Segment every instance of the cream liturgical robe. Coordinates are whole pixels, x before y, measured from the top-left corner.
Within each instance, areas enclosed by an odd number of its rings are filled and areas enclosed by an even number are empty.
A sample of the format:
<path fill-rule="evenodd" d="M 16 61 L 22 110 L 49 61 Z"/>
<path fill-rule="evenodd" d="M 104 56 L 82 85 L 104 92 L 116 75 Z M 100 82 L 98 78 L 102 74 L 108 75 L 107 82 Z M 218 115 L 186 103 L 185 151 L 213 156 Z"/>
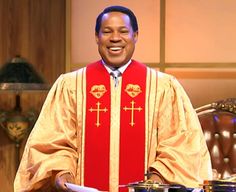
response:
<path fill-rule="evenodd" d="M 119 79 L 119 84 L 115 88 L 112 77 L 107 76 L 109 86 L 98 85 L 94 86 L 102 94 L 107 91 L 110 95 L 109 100 L 109 107 L 104 107 L 102 102 L 96 101 L 97 107 L 86 109 L 91 102 L 86 102 L 89 92 L 86 72 L 88 67 L 76 71 L 61 75 L 51 89 L 42 108 L 40 115 L 28 139 L 22 159 L 14 183 L 14 192 L 38 191 L 39 187 L 43 191 L 50 191 L 51 177 L 55 171 L 68 171 L 76 177 L 76 183 L 80 185 L 90 185 L 87 178 L 91 178 L 100 181 L 99 173 L 88 175 L 88 172 L 100 166 L 100 161 L 103 157 L 103 154 L 93 151 L 89 153 L 85 151 L 94 147 L 86 143 L 87 126 L 89 115 L 94 114 L 96 122 L 91 121 L 95 126 L 97 132 L 103 123 L 109 122 L 108 141 L 105 154 L 110 157 L 104 157 L 107 161 L 107 173 L 101 173 L 102 176 L 107 174 L 108 188 L 93 186 L 88 187 L 96 187 L 100 190 L 107 190 L 111 192 L 119 192 L 119 184 L 128 184 L 119 182 L 124 181 L 120 177 L 120 155 L 120 147 L 122 140 L 122 135 L 120 131 L 121 123 L 121 111 L 129 109 L 125 107 L 120 107 L 122 104 L 121 97 L 124 80 L 123 74 Z M 170 183 L 176 183 L 184 185 L 188 187 L 197 187 L 205 180 L 211 179 L 211 167 L 210 158 L 201 128 L 196 114 L 185 91 L 179 83 L 173 76 L 156 71 L 147 67 L 145 80 L 145 89 L 141 87 L 138 92 L 140 93 L 143 91 L 145 102 L 142 107 L 138 108 L 133 107 L 139 104 L 132 101 L 132 109 L 138 110 L 130 110 L 131 116 L 126 116 L 127 122 L 130 122 L 131 127 L 135 132 L 135 124 L 138 120 L 137 114 L 142 111 L 143 112 L 145 128 L 143 136 L 143 146 L 141 150 L 138 144 L 134 143 L 133 148 L 134 154 L 143 151 L 143 162 L 140 163 L 143 179 L 148 168 L 152 167 L 159 171 L 164 178 Z M 102 120 L 103 115 L 108 113 L 110 117 L 106 122 Z M 126 142 L 127 146 L 134 141 L 131 135 Z M 132 162 L 127 162 L 127 166 L 135 164 L 135 160 Z M 132 174 L 127 167 L 126 174 Z M 105 69 L 100 60 L 96 65 L 101 65 Z M 130 84 L 137 90 L 137 85 Z M 137 62 L 133 60 L 130 66 Z M 132 181 L 137 181 L 141 178 L 139 177 Z M 94 135 L 95 140 L 100 138 Z M 134 72 L 136 76 L 140 75 Z M 107 86 L 111 90 L 107 90 Z M 88 158 L 87 154 L 91 154 Z"/>

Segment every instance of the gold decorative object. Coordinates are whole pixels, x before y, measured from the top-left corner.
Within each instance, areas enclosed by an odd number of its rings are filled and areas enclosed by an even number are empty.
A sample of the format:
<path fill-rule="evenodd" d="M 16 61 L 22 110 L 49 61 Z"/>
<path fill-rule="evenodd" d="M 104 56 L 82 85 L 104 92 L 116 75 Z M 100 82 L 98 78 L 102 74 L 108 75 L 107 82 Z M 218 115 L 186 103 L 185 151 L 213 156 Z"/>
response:
<path fill-rule="evenodd" d="M 34 112 L 29 113 L 27 114 L 23 114 L 12 112 L 8 112 L 2 111 L 4 112 L 0 112 L 0 123 L 1 127 L 5 130 L 10 139 L 16 143 L 16 144 L 21 142 L 25 137 L 31 129 L 32 125 L 35 121 L 36 120 L 36 116 Z"/>

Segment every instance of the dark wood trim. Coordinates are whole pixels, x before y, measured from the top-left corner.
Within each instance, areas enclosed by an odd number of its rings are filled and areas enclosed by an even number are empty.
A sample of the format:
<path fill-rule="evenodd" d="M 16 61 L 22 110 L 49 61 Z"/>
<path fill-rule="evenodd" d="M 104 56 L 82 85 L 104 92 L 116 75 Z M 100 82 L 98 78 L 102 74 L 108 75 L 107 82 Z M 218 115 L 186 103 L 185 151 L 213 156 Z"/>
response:
<path fill-rule="evenodd" d="M 66 42 L 66 50 L 65 48 L 66 52 L 65 54 L 66 60 L 66 64 L 65 69 L 66 67 L 66 72 L 72 71 L 71 70 L 71 0 L 66 0 L 66 26 L 65 24 L 66 28 L 65 30 L 66 32 L 66 38 L 65 36 Z"/>
<path fill-rule="evenodd" d="M 159 67 L 160 71 L 165 71 L 165 32 L 166 34 L 165 29 L 165 23 L 166 17 L 165 19 L 166 15 L 165 16 L 166 12 L 166 1 L 164 0 L 160 0 L 160 60 Z"/>
<path fill-rule="evenodd" d="M 209 63 L 186 63 L 182 62 L 184 63 L 166 63 L 164 64 L 164 68 L 236 68 L 236 63 L 226 63 L 228 62 L 222 63 L 215 62 Z M 157 64 L 157 68 L 159 65 L 161 64 Z"/>

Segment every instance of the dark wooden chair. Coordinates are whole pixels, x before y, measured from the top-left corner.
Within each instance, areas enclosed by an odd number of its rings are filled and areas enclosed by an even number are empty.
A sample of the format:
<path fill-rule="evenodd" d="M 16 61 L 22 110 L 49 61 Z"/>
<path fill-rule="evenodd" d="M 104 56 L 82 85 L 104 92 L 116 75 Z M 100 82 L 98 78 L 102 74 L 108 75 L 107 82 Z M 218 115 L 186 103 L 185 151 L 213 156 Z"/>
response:
<path fill-rule="evenodd" d="M 231 176 L 236 174 L 236 98 L 230 98 L 228 99 L 222 100 L 205 105 L 196 109 L 205 137 L 207 144 L 211 157 L 212 165 L 213 169 L 213 173 L 217 174 L 216 178 L 220 179 L 224 179 Z"/>

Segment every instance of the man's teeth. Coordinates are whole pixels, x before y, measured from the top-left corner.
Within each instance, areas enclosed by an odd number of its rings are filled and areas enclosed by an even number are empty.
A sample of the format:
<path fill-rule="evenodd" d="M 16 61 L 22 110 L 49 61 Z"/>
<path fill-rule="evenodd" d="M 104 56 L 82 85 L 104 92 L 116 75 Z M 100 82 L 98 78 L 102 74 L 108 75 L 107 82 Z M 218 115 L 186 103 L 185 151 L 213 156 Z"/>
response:
<path fill-rule="evenodd" d="M 123 49 L 120 47 L 111 47 L 110 49 L 113 51 L 117 51 Z"/>

